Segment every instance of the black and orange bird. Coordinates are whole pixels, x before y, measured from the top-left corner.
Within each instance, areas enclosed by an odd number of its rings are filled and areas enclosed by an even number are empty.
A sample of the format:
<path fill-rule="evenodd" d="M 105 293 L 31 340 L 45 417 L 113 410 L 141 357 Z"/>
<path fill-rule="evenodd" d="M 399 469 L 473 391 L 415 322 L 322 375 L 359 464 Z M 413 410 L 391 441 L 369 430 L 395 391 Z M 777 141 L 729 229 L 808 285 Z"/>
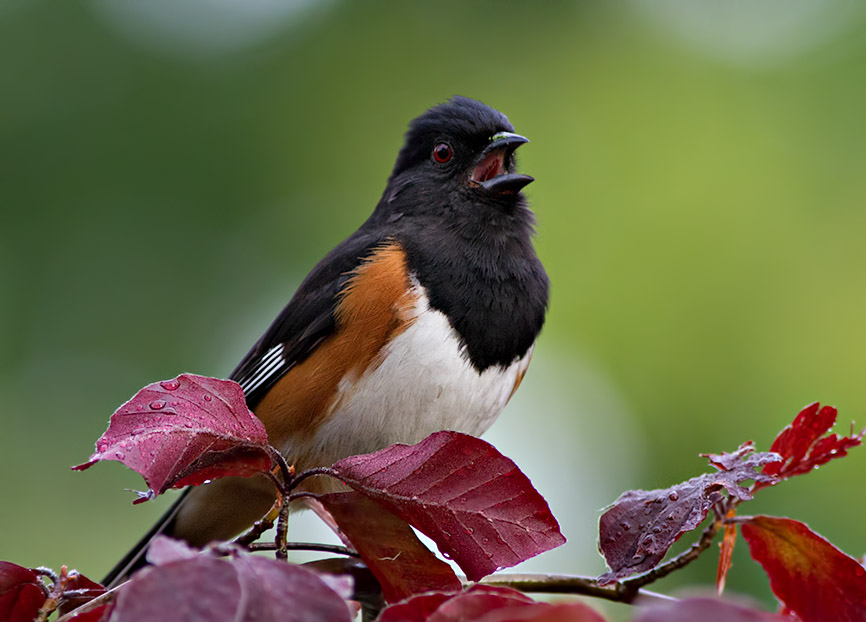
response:
<path fill-rule="evenodd" d="M 478 101 L 459 96 L 432 108 L 411 122 L 380 201 L 367 220 L 314 267 L 286 306 L 229 377 L 243 386 L 249 408 L 263 421 L 270 441 L 298 471 L 331 464 L 347 456 L 372 452 L 395 443 L 416 443 L 435 431 L 452 430 L 480 436 L 500 414 L 524 376 L 545 317 L 549 287 L 547 275 L 533 248 L 534 217 L 521 190 L 534 179 L 516 172 L 514 151 L 529 140 L 517 134 L 505 115 Z M 227 478 L 186 490 L 164 517 L 106 577 L 106 585 L 115 583 L 144 562 L 142 552 L 158 532 L 201 546 L 212 540 L 231 538 L 266 513 L 274 501 L 273 485 L 264 478 Z M 321 491 L 329 478 L 311 478 L 307 483 Z"/>

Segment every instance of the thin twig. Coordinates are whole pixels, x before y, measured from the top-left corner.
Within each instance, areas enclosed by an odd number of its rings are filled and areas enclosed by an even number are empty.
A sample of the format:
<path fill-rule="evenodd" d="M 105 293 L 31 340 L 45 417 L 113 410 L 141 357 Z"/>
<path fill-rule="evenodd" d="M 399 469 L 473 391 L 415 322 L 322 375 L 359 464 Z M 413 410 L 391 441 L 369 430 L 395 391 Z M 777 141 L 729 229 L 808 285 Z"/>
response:
<path fill-rule="evenodd" d="M 288 465 L 282 453 L 269 444 L 268 448 L 272 459 L 278 465 L 279 469 L 283 476 L 283 480 L 282 485 L 277 487 L 283 491 L 291 490 L 291 485 L 294 479 L 294 469 Z"/>
<path fill-rule="evenodd" d="M 328 475 L 334 477 L 338 477 L 336 471 L 329 467 L 320 467 L 307 470 L 295 475 L 288 487 L 289 490 L 294 490 L 301 483 L 308 478 L 317 475 Z"/>
<path fill-rule="evenodd" d="M 356 552 L 351 550 L 344 546 L 320 543 L 294 542 L 288 542 L 284 545 L 286 550 L 304 550 L 325 552 L 332 553 L 354 557 L 360 557 Z M 257 542 L 249 545 L 247 550 L 254 551 L 273 551 L 278 550 L 277 544 L 272 542 Z"/>
<path fill-rule="evenodd" d="M 59 579 L 57 573 L 53 569 L 43 566 L 31 569 L 38 575 L 44 576 L 49 578 L 52 583 L 57 583 Z"/>

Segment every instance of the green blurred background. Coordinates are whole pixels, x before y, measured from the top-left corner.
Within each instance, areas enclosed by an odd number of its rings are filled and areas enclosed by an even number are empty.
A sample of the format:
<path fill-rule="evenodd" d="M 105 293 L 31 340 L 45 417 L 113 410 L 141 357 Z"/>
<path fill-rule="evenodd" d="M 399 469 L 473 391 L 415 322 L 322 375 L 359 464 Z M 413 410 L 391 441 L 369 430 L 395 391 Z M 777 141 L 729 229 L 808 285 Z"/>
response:
<path fill-rule="evenodd" d="M 802 406 L 816 399 L 839 406 L 842 432 L 853 418 L 865 424 L 866 292 L 866 121 L 866 8 L 844 0 L 428 3 L 260 0 L 91 0 L 86 2 L 3 0 L 0 14 L 0 558 L 28 565 L 67 563 L 98 579 L 165 507 L 158 501 L 133 508 L 127 488 L 141 488 L 141 479 L 114 463 L 76 474 L 68 466 L 85 461 L 115 408 L 146 383 L 188 371 L 224 377 L 264 329 L 314 262 L 361 223 L 378 200 L 409 119 L 458 92 L 499 107 L 533 143 L 520 151 L 522 169 L 538 179 L 527 191 L 538 217 L 537 248 L 551 276 L 553 304 L 526 383 L 487 437 L 525 470 L 552 505 L 570 543 L 527 564 L 526 569 L 596 574 L 605 568 L 594 549 L 598 511 L 626 488 L 662 488 L 705 470 L 698 453 L 733 449 L 748 438 L 764 448 Z M 743 509 L 800 518 L 852 555 L 866 553 L 863 450 L 763 495 Z M 728 587 L 774 606 L 766 580 L 740 543 Z M 715 561 L 709 552 L 702 561 L 653 588 L 668 592 L 713 581 Z M 296 539 L 323 537 L 308 517 L 297 520 Z"/>

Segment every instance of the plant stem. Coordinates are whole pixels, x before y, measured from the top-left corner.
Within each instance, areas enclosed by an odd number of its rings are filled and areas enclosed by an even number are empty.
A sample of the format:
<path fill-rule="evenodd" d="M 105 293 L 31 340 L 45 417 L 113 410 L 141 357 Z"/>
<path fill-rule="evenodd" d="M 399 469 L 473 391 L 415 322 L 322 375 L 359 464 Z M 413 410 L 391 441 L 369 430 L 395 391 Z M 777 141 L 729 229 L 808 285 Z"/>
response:
<path fill-rule="evenodd" d="M 277 523 L 277 531 L 275 540 L 276 550 L 276 559 L 286 561 L 288 557 L 287 541 L 288 521 L 290 496 L 283 496 Z"/>

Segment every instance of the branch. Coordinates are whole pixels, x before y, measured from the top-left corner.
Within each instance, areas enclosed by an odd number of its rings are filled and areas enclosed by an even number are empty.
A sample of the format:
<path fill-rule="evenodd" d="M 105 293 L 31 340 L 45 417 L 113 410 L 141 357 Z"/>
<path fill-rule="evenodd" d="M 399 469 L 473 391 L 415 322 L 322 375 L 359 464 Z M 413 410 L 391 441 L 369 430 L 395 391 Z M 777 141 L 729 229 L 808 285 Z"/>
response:
<path fill-rule="evenodd" d="M 600 586 L 595 578 L 574 575 L 556 574 L 545 574 L 497 574 L 481 580 L 479 583 L 487 585 L 506 587 L 529 593 L 568 594 L 590 596 L 617 602 L 631 603 L 638 598 L 659 601 L 669 601 L 676 600 L 670 597 L 643 589 L 626 587 L 624 582 L 606 586 Z"/>
<path fill-rule="evenodd" d="M 279 512 L 275 541 L 276 547 L 276 559 L 286 561 L 288 557 L 287 552 L 287 535 L 288 527 L 289 505 L 290 498 L 287 496 L 281 499 L 281 505 Z"/>
<path fill-rule="evenodd" d="M 340 545 L 336 545 L 320 543 L 298 542 L 288 542 L 284 545 L 286 550 L 301 550 L 325 552 L 343 555 L 356 558 L 360 557 L 358 553 Z M 248 550 L 253 551 L 275 551 L 279 549 L 275 542 L 256 542 L 247 546 Z"/>

